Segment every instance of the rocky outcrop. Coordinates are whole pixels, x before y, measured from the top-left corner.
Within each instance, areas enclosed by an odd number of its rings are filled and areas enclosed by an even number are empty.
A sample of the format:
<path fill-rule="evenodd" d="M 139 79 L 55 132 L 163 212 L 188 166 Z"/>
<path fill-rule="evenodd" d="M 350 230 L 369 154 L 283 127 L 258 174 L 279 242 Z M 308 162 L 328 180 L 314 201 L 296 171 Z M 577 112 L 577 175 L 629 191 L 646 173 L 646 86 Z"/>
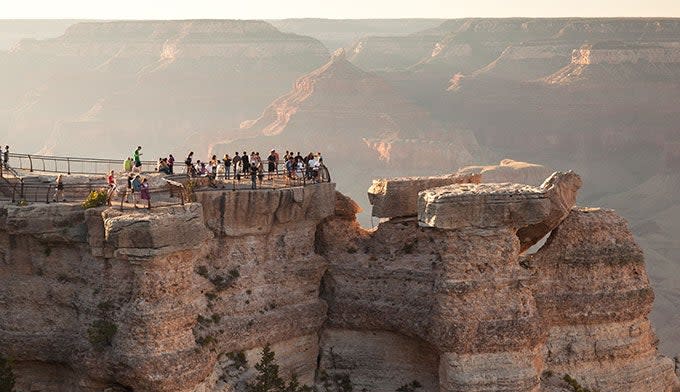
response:
<path fill-rule="evenodd" d="M 578 192 L 582 185 L 582 180 L 580 176 L 570 171 L 565 173 L 557 172 L 552 175 L 541 185 L 541 189 L 549 199 L 550 203 L 550 209 L 548 214 L 542 221 L 531 224 L 518 230 L 518 234 L 521 244 L 521 251 L 524 251 L 537 243 L 555 228 L 568 216 L 570 211 L 575 205 Z"/>
<path fill-rule="evenodd" d="M 317 334 L 325 318 L 326 306 L 318 297 L 319 284 L 326 262 L 314 252 L 315 225 L 335 211 L 335 185 L 326 183 L 296 189 L 200 194 L 201 202 L 173 207 L 157 207 L 152 213 L 109 209 L 84 210 L 78 205 L 61 204 L 18 206 L 3 205 L 0 232 L 3 259 L 0 265 L 0 305 L 0 344 L 2 353 L 16 359 L 17 378 L 19 390 L 62 390 L 70 385 L 82 391 L 119 390 L 173 391 L 222 390 L 228 385 L 241 385 L 255 373 L 232 368 L 226 354 L 244 351 L 251 366 L 258 360 L 260 348 L 269 342 L 277 350 L 283 375 L 298 374 L 303 382 L 312 384 L 318 351 Z"/>
<path fill-rule="evenodd" d="M 466 183 L 427 188 L 426 178 L 383 183 L 400 185 L 380 196 L 387 206 L 391 197 L 417 199 L 417 215 L 389 217 L 373 230 L 362 229 L 356 221 L 358 206 L 326 183 L 284 189 L 195 192 L 198 202 L 141 212 L 99 208 L 84 211 L 79 205 L 58 204 L 21 206 L 5 205 L 0 209 L 0 353 L 14 357 L 19 390 L 142 391 L 240 392 L 255 375 L 262 347 L 270 343 L 284 379 L 296 374 L 303 383 L 321 388 L 329 382 L 350 383 L 354 389 L 390 392 L 415 381 L 426 391 L 562 391 L 560 384 L 546 374 L 570 374 L 585 386 L 603 391 L 675 392 L 680 388 L 671 360 L 658 355 L 655 336 L 648 319 L 653 297 L 640 251 L 623 220 L 610 210 L 571 208 L 581 179 L 571 172 L 554 174 L 541 188 L 522 184 Z M 539 224 L 552 232 L 546 244 L 534 254 L 524 255 L 522 229 Z"/>
<path fill-rule="evenodd" d="M 531 271 L 536 302 L 547 332 L 545 366 L 559 373 L 568 373 L 593 389 L 604 391 L 669 391 L 678 388 L 672 359 L 660 357 L 657 351 L 657 341 L 647 316 L 651 310 L 653 295 L 645 269 L 643 256 L 623 219 L 610 210 L 578 208 L 573 210 L 551 236 L 545 246 L 525 260 Z"/>
<path fill-rule="evenodd" d="M 504 159 L 497 165 L 475 166 L 469 166 L 458 170 L 457 174 L 467 175 L 474 174 L 479 174 L 481 177 L 481 182 L 502 183 L 515 183 L 539 186 L 554 172 L 542 165 L 532 163 L 517 161 L 510 159 Z"/>
<path fill-rule="evenodd" d="M 545 374 L 571 374 L 583 385 L 603 391 L 672 391 L 679 386 L 669 359 L 658 356 L 654 334 L 649 325 L 651 291 L 644 269 L 640 269 L 640 254 L 623 220 L 611 212 L 573 209 L 556 221 L 548 243 L 534 255 L 522 257 L 521 228 L 548 219 L 563 206 L 573 203 L 580 179 L 570 172 L 552 177 L 543 188 L 504 184 L 468 184 L 452 185 L 421 192 L 418 218 L 394 218 L 382 222 L 375 230 L 367 232 L 355 226 L 351 220 L 339 217 L 328 220 L 317 235 L 318 248 L 330 262 L 324 281 L 322 296 L 329 304 L 327 323 L 332 335 L 321 340 L 322 366 L 325 372 L 354 376 L 370 390 L 389 391 L 410 381 L 412 369 L 421 369 L 415 380 L 437 384 L 440 391 L 561 391 L 565 384 L 546 381 Z M 364 363 L 372 354 L 375 339 L 388 339 L 398 351 L 387 360 L 357 370 L 347 364 Z M 378 370 L 390 377 L 390 384 L 366 384 L 367 374 Z M 561 200 L 550 200 L 545 190 L 562 182 Z M 408 355 L 415 346 L 422 355 L 409 361 Z M 340 342 L 337 336 L 353 336 L 352 343 Z M 613 374 L 624 367 L 628 374 L 618 379 Z M 438 365 L 426 359 L 429 354 L 438 357 Z M 439 214 L 428 214 L 438 208 Z"/>
<path fill-rule="evenodd" d="M 452 175 L 436 177 L 412 177 L 381 179 L 376 179 L 368 190 L 368 197 L 369 201 L 372 206 L 372 216 L 383 218 L 405 217 L 417 215 L 417 197 L 418 193 L 427 189 L 453 184 L 470 183 L 480 183 L 480 174 L 470 174 L 468 175 Z"/>

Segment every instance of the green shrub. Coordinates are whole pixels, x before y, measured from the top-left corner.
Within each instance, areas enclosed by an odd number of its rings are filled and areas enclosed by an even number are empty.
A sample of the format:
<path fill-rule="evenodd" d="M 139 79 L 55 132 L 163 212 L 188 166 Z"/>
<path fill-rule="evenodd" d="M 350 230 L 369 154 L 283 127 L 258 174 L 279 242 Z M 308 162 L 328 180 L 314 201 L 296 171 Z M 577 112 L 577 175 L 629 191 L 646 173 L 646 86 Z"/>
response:
<path fill-rule="evenodd" d="M 93 208 L 106 205 L 107 201 L 107 191 L 104 189 L 95 190 L 91 191 L 84 201 L 83 201 L 81 205 L 85 209 Z"/>
<path fill-rule="evenodd" d="M 418 389 L 422 388 L 422 385 L 416 380 L 414 380 L 410 383 L 408 383 L 403 385 L 397 389 L 396 388 L 396 392 L 414 392 Z"/>
<path fill-rule="evenodd" d="M 212 336 L 209 335 L 205 337 L 199 337 L 195 339 L 196 343 L 203 347 L 214 343 L 216 342 L 216 339 Z"/>
<path fill-rule="evenodd" d="M 245 355 L 243 351 L 240 351 L 236 352 L 231 352 L 227 354 L 227 357 L 234 362 L 234 366 L 237 368 L 244 367 L 247 363 L 247 361 Z"/>
<path fill-rule="evenodd" d="M 279 367 L 275 361 L 275 354 L 271 349 L 269 343 L 263 348 L 261 360 L 254 366 L 258 373 L 254 383 L 247 383 L 246 388 L 247 392 L 311 392 L 313 389 L 305 385 L 300 385 L 297 375 L 293 374 L 292 378 L 287 385 L 279 375 Z"/>
<path fill-rule="evenodd" d="M 103 302 L 100 302 L 97 306 L 98 309 L 103 312 L 108 312 L 114 309 L 115 307 L 114 303 L 111 301 L 107 301 Z"/>
<path fill-rule="evenodd" d="M 106 347 L 111 346 L 113 338 L 117 332 L 117 327 L 115 324 L 105 320 L 95 320 L 92 324 L 88 329 L 88 339 L 92 346 L 98 349 L 102 349 Z"/>
<path fill-rule="evenodd" d="M 207 267 L 203 265 L 196 267 L 196 273 L 201 276 L 205 278 L 205 279 L 209 279 L 209 275 Z"/>
<path fill-rule="evenodd" d="M 597 392 L 596 390 L 592 391 L 591 390 L 580 385 L 577 381 L 568 374 L 565 374 L 563 378 L 563 379 L 571 388 L 573 392 Z"/>
<path fill-rule="evenodd" d="M 405 254 L 411 254 L 414 252 L 415 248 L 415 244 L 411 242 L 412 243 L 407 243 L 403 245 L 402 250 Z"/>
<path fill-rule="evenodd" d="M 0 392 L 10 392 L 14 391 L 15 379 L 12 368 L 13 364 L 11 360 L 4 357 L 0 353 Z"/>

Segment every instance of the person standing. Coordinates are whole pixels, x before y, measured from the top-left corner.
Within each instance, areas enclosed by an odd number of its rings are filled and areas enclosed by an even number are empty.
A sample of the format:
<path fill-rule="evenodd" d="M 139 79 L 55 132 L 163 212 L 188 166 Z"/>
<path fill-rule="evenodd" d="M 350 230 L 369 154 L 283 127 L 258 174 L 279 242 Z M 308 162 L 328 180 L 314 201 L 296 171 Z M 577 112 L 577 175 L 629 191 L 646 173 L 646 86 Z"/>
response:
<path fill-rule="evenodd" d="M 53 199 L 54 203 L 60 200 L 64 202 L 67 200 L 64 197 L 64 186 L 62 176 L 62 174 L 59 174 L 56 178 L 56 183 L 55 181 L 56 188 L 55 193 Z"/>
<path fill-rule="evenodd" d="M 132 196 L 133 192 L 132 184 L 134 177 L 133 173 L 128 173 L 126 181 L 126 190 L 122 198 L 121 199 L 121 210 L 122 210 L 124 202 L 130 203 L 130 197 Z"/>
<path fill-rule="evenodd" d="M 225 180 L 228 180 L 230 177 L 230 172 L 232 161 L 228 154 L 225 154 L 223 161 L 225 169 Z"/>
<path fill-rule="evenodd" d="M 150 188 L 147 178 L 144 178 L 141 183 L 140 186 L 140 196 L 143 201 L 146 200 L 147 202 L 147 209 L 151 210 L 151 206 L 150 199 L 151 201 Z"/>
<path fill-rule="evenodd" d="M 186 170 L 186 174 L 192 177 L 193 177 L 192 172 L 193 174 L 193 157 L 194 153 L 195 152 L 191 151 L 185 160 Z"/>
<path fill-rule="evenodd" d="M 134 153 L 133 158 L 134 156 L 134 164 L 135 168 L 138 172 L 141 171 L 142 162 L 141 161 L 141 155 L 143 155 L 141 152 L 142 147 L 140 146 L 138 146 Z"/>
<path fill-rule="evenodd" d="M 7 145 L 5 146 L 5 150 L 3 153 L 3 167 L 8 167 L 9 153 L 9 146 Z"/>
<path fill-rule="evenodd" d="M 136 174 L 134 178 L 131 185 L 132 185 L 132 196 L 134 207 L 134 208 L 138 208 L 137 205 L 139 195 L 141 191 L 141 179 L 139 174 Z"/>
<path fill-rule="evenodd" d="M 259 159 L 258 158 L 257 170 L 257 174 L 258 178 L 260 187 L 262 187 L 262 183 L 264 178 L 264 163 Z"/>
<path fill-rule="evenodd" d="M 131 157 L 128 157 L 124 162 L 124 170 L 127 174 L 128 173 L 132 172 L 133 166 L 133 161 Z"/>
<path fill-rule="evenodd" d="M 217 174 L 218 160 L 215 154 L 211 158 L 211 159 L 209 162 L 213 179 L 215 179 L 217 178 Z"/>
<path fill-rule="evenodd" d="M 277 170 L 278 162 L 278 158 L 274 149 L 272 149 L 267 159 L 268 165 L 268 179 L 273 180 L 272 173 L 276 171 L 276 174 L 278 174 L 278 168 Z"/>
<path fill-rule="evenodd" d="M 257 189 L 257 179 L 258 171 L 256 166 L 252 165 L 251 170 L 250 168 L 251 185 L 251 189 Z"/>
<path fill-rule="evenodd" d="M 171 154 L 169 154 L 167 161 L 168 168 L 169 170 L 169 174 L 174 174 L 174 165 L 175 159 L 173 155 Z"/>
<path fill-rule="evenodd" d="M 107 194 L 107 205 L 110 206 L 112 205 L 112 200 L 114 193 L 115 195 L 116 188 L 116 184 L 115 173 L 112 169 L 107 178 L 108 189 Z"/>
<path fill-rule="evenodd" d="M 272 152 L 275 158 L 275 172 L 278 177 L 279 173 L 278 167 L 280 163 L 280 157 L 278 152 L 274 149 L 272 149 Z"/>
<path fill-rule="evenodd" d="M 246 151 L 243 151 L 243 154 L 241 158 L 243 173 L 247 175 L 250 171 L 250 164 L 247 153 Z"/>

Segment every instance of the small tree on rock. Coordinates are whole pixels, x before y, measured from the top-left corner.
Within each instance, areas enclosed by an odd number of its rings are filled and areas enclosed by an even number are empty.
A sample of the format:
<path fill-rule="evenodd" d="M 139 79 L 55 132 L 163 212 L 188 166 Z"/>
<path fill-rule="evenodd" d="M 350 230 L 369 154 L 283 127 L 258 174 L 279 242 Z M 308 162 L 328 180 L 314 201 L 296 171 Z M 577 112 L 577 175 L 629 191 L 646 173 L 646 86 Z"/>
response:
<path fill-rule="evenodd" d="M 279 366 L 275 362 L 275 354 L 271 349 L 269 343 L 263 348 L 261 361 L 256 364 L 255 369 L 259 372 L 254 383 L 248 383 L 246 388 L 248 392 L 280 392 L 285 388 L 285 384 L 278 374 L 279 370 Z"/>
<path fill-rule="evenodd" d="M 14 375 L 12 369 L 12 364 L 11 360 L 7 359 L 0 354 L 0 392 L 14 392 L 15 380 Z"/>

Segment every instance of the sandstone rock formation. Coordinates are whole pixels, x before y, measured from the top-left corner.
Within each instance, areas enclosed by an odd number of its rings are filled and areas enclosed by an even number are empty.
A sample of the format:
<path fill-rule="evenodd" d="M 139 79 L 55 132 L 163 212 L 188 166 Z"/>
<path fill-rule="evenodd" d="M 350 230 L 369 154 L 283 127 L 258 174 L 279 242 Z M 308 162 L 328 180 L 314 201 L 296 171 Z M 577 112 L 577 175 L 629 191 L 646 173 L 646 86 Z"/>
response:
<path fill-rule="evenodd" d="M 421 208 L 418 218 L 395 218 L 381 223 L 375 231 L 365 232 L 345 217 L 330 218 L 321 228 L 318 247 L 330 262 L 322 294 L 329 304 L 328 331 L 322 340 L 322 365 L 327 371 L 355 375 L 359 385 L 379 391 L 391 391 L 411 379 L 413 370 L 418 368 L 423 385 L 438 385 L 440 391 L 562 391 L 560 382 L 551 382 L 547 371 L 575 376 L 583 385 L 603 391 L 673 391 L 679 387 L 670 359 L 658 357 L 653 331 L 649 328 L 650 290 L 645 271 L 639 269 L 640 252 L 623 220 L 610 211 L 575 209 L 554 229 L 548 242 L 536 255 L 522 256 L 518 228 L 534 220 L 545 219 L 549 214 L 548 202 L 539 188 L 486 184 L 460 184 L 421 192 L 421 202 L 432 193 L 446 197 L 450 207 L 442 214 L 456 214 L 455 225 L 440 227 L 421 227 L 416 223 L 428 220 Z M 420 355 L 413 360 L 394 354 L 382 361 L 366 361 L 377 356 L 376 341 L 388 342 L 409 354 L 416 346 Z M 371 379 L 376 374 L 391 374 L 379 385 L 372 384 Z M 523 204 L 536 214 L 513 215 Z M 581 286 L 586 300 L 566 288 Z M 577 177 L 566 174 L 567 183 L 577 184 Z M 564 296 L 553 289 L 554 284 L 564 287 Z M 617 377 L 613 375 L 624 367 L 627 374 Z M 509 194 L 507 190 L 523 188 L 524 192 Z M 470 200 L 477 200 L 477 209 L 470 209 Z M 499 208 L 498 201 L 504 200 L 505 209 Z M 552 318 L 559 327 L 550 327 Z M 445 194 L 448 188 L 457 192 Z M 486 219 L 478 219 L 487 211 Z"/>
<path fill-rule="evenodd" d="M 296 373 L 304 384 L 322 386 L 325 378 L 349 380 L 355 389 L 389 392 L 415 380 L 427 391 L 563 391 L 549 373 L 574 376 L 582 385 L 605 392 L 677 392 L 680 388 L 671 360 L 660 356 L 648 316 L 653 299 L 641 252 L 622 218 L 607 210 L 575 208 L 569 211 L 581 179 L 571 172 L 554 174 L 541 188 L 517 184 L 455 184 L 414 192 L 429 183 L 424 179 L 385 181 L 387 193 L 379 195 L 384 206 L 391 205 L 388 198 L 420 200 L 417 213 L 386 218 L 375 230 L 362 229 L 355 219 L 360 207 L 325 183 L 285 189 L 195 192 L 199 202 L 142 212 L 100 208 L 85 210 L 75 204 L 2 205 L 0 215 L 0 354 L 14 357 L 18 386 L 22 390 L 241 392 L 254 375 L 261 347 L 271 344 L 284 379 Z M 521 229 L 540 223 L 552 231 L 547 242 L 536 254 L 524 255 Z M 429 182 L 439 186 L 440 177 Z"/>
<path fill-rule="evenodd" d="M 546 167 L 538 164 L 518 161 L 510 159 L 504 159 L 497 165 L 475 166 L 465 167 L 457 171 L 457 174 L 467 175 L 472 174 L 479 174 L 481 178 L 480 182 L 503 183 L 508 182 L 539 186 L 551 175 L 553 171 Z"/>
<path fill-rule="evenodd" d="M 472 174 L 470 175 L 452 175 L 436 177 L 412 177 L 381 179 L 374 180 L 372 185 L 368 190 L 368 197 L 372 207 L 372 216 L 383 218 L 388 218 L 412 216 L 417 215 L 417 199 L 418 193 L 427 189 L 447 185 L 465 183 L 480 183 L 480 174 Z"/>

